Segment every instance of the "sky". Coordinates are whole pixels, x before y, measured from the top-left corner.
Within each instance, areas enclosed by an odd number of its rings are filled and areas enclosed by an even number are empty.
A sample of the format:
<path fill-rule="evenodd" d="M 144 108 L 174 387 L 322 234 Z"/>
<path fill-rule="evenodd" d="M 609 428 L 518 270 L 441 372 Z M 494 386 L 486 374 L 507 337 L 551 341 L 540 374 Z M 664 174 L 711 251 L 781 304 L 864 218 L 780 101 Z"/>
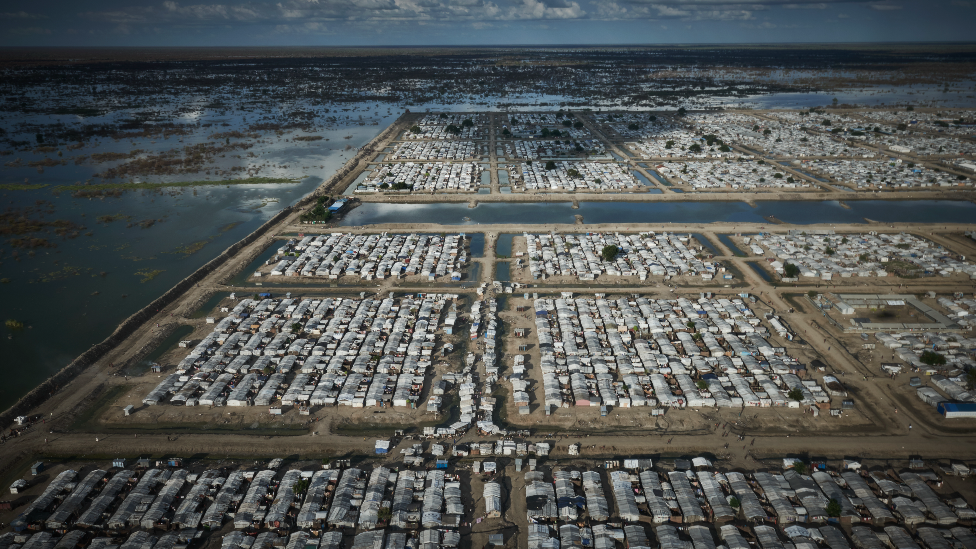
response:
<path fill-rule="evenodd" d="M 756 0 L 752 2 L 721 0 L 219 0 L 6 0 L 0 3 L 0 46 L 289 46 L 538 45 L 853 42 L 976 41 L 976 0 Z"/>

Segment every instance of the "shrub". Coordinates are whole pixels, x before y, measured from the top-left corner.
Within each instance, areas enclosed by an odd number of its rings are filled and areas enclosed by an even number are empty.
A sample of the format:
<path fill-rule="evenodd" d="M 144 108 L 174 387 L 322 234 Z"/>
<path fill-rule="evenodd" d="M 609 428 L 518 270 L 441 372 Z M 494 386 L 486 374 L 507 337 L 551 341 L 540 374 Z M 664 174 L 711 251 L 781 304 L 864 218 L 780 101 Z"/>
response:
<path fill-rule="evenodd" d="M 925 350 L 920 357 L 920 361 L 924 364 L 931 366 L 940 366 L 946 364 L 946 358 L 942 355 L 933 351 Z"/>
<path fill-rule="evenodd" d="M 840 504 L 837 500 L 832 498 L 829 502 L 825 508 L 826 513 L 831 517 L 840 517 L 842 510 L 842 508 Z"/>

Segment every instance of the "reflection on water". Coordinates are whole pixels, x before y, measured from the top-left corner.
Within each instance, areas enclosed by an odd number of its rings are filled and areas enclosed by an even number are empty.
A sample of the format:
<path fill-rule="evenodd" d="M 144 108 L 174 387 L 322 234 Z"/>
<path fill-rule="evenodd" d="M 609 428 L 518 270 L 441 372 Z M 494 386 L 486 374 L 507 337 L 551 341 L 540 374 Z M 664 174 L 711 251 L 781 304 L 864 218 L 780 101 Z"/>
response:
<path fill-rule="evenodd" d="M 499 235 L 496 241 L 496 256 L 512 257 L 513 238 L 516 234 L 508 233 L 504 233 Z"/>
<path fill-rule="evenodd" d="M 504 282 L 510 282 L 510 263 L 506 261 L 502 261 L 497 263 L 496 264 L 496 269 L 495 273 L 494 280 Z"/>
<path fill-rule="evenodd" d="M 730 235 L 726 234 L 719 234 L 718 237 L 721 243 L 727 247 L 734 255 L 739 256 L 747 256 L 742 250 L 737 247 L 735 243 L 731 240 Z"/>
<path fill-rule="evenodd" d="M 755 262 L 747 262 L 749 266 L 767 282 L 772 282 L 773 280 L 771 275 L 761 266 Z"/>
<path fill-rule="evenodd" d="M 976 219 L 976 204 L 960 201 L 917 200 L 913 201 L 849 201 L 846 209 L 836 201 L 759 201 L 755 207 L 743 202 L 581 202 L 575 211 L 568 202 L 550 203 L 486 203 L 470 209 L 466 204 L 395 204 L 365 203 L 353 210 L 340 222 L 344 227 L 386 223 L 434 223 L 452 225 L 573 223 L 577 214 L 583 215 L 586 223 L 662 223 L 767 222 L 770 215 L 786 223 L 799 224 L 832 223 L 865 223 L 865 218 L 882 222 L 966 223 Z"/>
<path fill-rule="evenodd" d="M 708 250 L 714 255 L 721 255 L 718 250 L 712 242 L 706 237 L 702 234 L 698 233 L 692 233 L 692 235 L 704 248 Z"/>

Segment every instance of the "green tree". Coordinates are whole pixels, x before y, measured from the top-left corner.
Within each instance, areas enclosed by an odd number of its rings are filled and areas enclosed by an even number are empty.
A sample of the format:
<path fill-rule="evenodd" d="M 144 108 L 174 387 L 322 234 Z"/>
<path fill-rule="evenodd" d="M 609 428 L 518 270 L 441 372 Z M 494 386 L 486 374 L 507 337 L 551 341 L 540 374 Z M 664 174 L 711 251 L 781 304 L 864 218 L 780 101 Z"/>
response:
<path fill-rule="evenodd" d="M 976 390 L 976 368 L 971 368 L 966 371 L 965 378 L 966 382 L 967 390 L 971 391 Z"/>
<path fill-rule="evenodd" d="M 920 361 L 924 364 L 931 366 L 940 366 L 946 364 L 946 360 L 945 356 L 930 350 L 924 350 L 920 357 Z"/>
<path fill-rule="evenodd" d="M 578 121 L 574 123 L 573 126 L 575 129 L 581 129 L 585 126 L 584 125 L 581 121 Z"/>
<path fill-rule="evenodd" d="M 801 390 L 795 387 L 790 390 L 787 395 L 787 397 L 795 401 L 803 401 L 803 394 Z"/>
<path fill-rule="evenodd" d="M 462 126 L 465 127 L 473 127 L 474 123 L 472 119 L 468 118 L 469 119 L 464 119 L 462 122 Z"/>
<path fill-rule="evenodd" d="M 702 380 L 698 380 L 696 383 L 697 388 L 704 391 L 708 389 L 708 384 L 706 381 Z"/>
<path fill-rule="evenodd" d="M 801 474 L 805 474 L 807 470 L 807 468 L 806 464 L 800 461 L 795 461 L 793 464 L 793 468 L 797 473 Z"/>
<path fill-rule="evenodd" d="M 508 128 L 504 128 L 502 131 L 502 134 L 507 136 L 511 134 L 511 133 Z"/>
<path fill-rule="evenodd" d="M 829 246 L 828 245 L 825 249 L 824 253 L 827 255 L 833 255 L 835 254 L 835 250 Z"/>
<path fill-rule="evenodd" d="M 310 482 L 308 479 L 299 479 L 293 486 L 293 492 L 296 494 L 304 494 L 307 490 L 309 488 Z"/>
<path fill-rule="evenodd" d="M 840 517 L 842 511 L 842 507 L 839 502 L 835 499 L 831 498 L 828 504 L 826 505 L 825 510 L 829 517 Z"/>
<path fill-rule="evenodd" d="M 796 278 L 800 275 L 800 270 L 797 265 L 790 263 L 784 264 L 784 274 L 786 278 Z"/>
<path fill-rule="evenodd" d="M 628 125 L 628 129 L 634 131 L 638 130 L 640 127 L 639 125 L 635 123 L 632 123 Z"/>
<path fill-rule="evenodd" d="M 419 125 L 413 125 L 409 130 L 411 133 L 418 134 L 422 131 Z"/>
<path fill-rule="evenodd" d="M 698 144 L 696 143 L 689 146 L 688 150 L 691 152 L 698 153 L 702 152 L 702 147 Z"/>
<path fill-rule="evenodd" d="M 671 140 L 668 140 L 665 145 L 666 150 L 667 149 L 671 149 L 675 144 L 675 141 Z"/>
<path fill-rule="evenodd" d="M 686 115 L 687 111 L 684 107 L 680 107 L 677 111 L 677 115 L 680 116 L 684 116 Z"/>
<path fill-rule="evenodd" d="M 562 120 L 562 125 L 566 127 L 572 127 L 572 121 L 568 119 L 564 119 L 566 120 Z"/>
<path fill-rule="evenodd" d="M 601 254 L 603 260 L 609 262 L 615 259 L 615 258 L 619 252 L 619 248 L 615 245 L 608 245 L 603 248 Z"/>
<path fill-rule="evenodd" d="M 739 499 L 733 496 L 729 498 L 728 502 L 730 506 L 731 507 L 736 510 L 738 510 L 740 506 L 740 502 Z"/>
<path fill-rule="evenodd" d="M 556 164 L 554 161 L 550 160 L 545 164 L 545 168 L 547 171 L 550 170 L 555 170 L 556 168 Z"/>

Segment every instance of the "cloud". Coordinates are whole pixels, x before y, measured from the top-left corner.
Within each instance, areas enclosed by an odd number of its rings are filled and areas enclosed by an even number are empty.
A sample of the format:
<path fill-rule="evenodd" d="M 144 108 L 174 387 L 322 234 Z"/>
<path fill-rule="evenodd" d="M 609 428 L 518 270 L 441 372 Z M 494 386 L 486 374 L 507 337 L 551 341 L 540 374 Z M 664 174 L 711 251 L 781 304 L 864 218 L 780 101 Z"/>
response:
<path fill-rule="evenodd" d="M 265 6 L 245 4 L 241 5 L 207 4 L 199 4 L 183 6 L 177 2 L 169 0 L 162 3 L 164 10 L 171 17 L 177 17 L 201 20 L 230 20 L 243 21 L 260 19 L 265 15 L 261 13 Z"/>
<path fill-rule="evenodd" d="M 537 20 L 560 19 L 576 19 L 581 18 L 587 14 L 576 1 L 551 0 L 522 0 L 520 5 L 513 6 L 507 13 L 499 14 L 502 19 L 520 20 L 524 19 Z"/>
<path fill-rule="evenodd" d="M 7 32 L 14 35 L 48 35 L 52 34 L 52 30 L 48 28 L 38 27 L 25 27 L 15 28 L 8 31 Z"/>
<path fill-rule="evenodd" d="M 638 0 L 613 0 L 602 4 L 597 12 L 600 18 L 609 20 L 620 19 L 674 19 L 699 21 L 706 20 L 729 21 L 738 21 L 754 19 L 753 12 L 764 10 L 765 6 L 761 4 L 747 4 L 742 2 L 704 1 L 700 0 L 688 2 L 664 1 L 642 2 Z"/>
<path fill-rule="evenodd" d="M 95 21 L 116 24 L 143 23 L 149 22 L 148 15 L 152 12 L 152 8 L 147 8 L 129 9 L 101 12 L 84 12 L 79 14 L 81 17 Z"/>
<path fill-rule="evenodd" d="M 290 35 L 301 34 L 331 34 L 329 28 L 324 24 L 320 22 L 307 22 L 303 24 L 279 24 L 274 27 L 274 34 L 286 34 Z"/>
<path fill-rule="evenodd" d="M 367 25 L 380 24 L 383 33 L 404 31 L 396 23 L 434 25 L 467 24 L 469 28 L 485 28 L 493 23 L 518 21 L 601 20 L 688 21 L 748 22 L 757 20 L 757 14 L 770 13 L 774 10 L 827 10 L 853 6 L 885 11 L 901 9 L 901 5 L 891 0 L 242 0 L 117 0 L 129 4 L 103 11 L 83 12 L 81 17 L 110 25 L 127 25 L 134 29 L 148 26 L 203 30 L 232 25 L 262 26 L 256 33 L 314 33 L 326 28 L 341 33 L 344 25 L 359 32 L 373 32 L 376 28 Z M 962 4 L 976 2 L 976 0 L 953 0 Z M 780 19 L 796 16 L 782 13 Z M 323 27 L 308 27 L 312 22 Z"/>
<path fill-rule="evenodd" d="M 117 24 L 146 22 L 167 23 L 183 27 L 194 26 L 209 26 L 231 22 L 264 24 L 282 32 L 300 32 L 301 27 L 295 27 L 297 21 L 328 24 L 339 21 L 352 23 L 381 22 L 465 22 L 482 25 L 495 21 L 583 19 L 589 16 L 577 0 L 279 0 L 275 3 L 246 0 L 242 3 L 183 4 L 175 0 L 166 0 L 155 6 L 133 6 L 119 10 L 99 12 L 84 12 L 83 17 Z"/>
<path fill-rule="evenodd" d="M 6 12 L 0 13 L 0 19 L 47 19 L 46 15 L 30 13 L 21 10 L 17 12 Z"/>
<path fill-rule="evenodd" d="M 791 24 L 787 25 L 774 23 L 770 21 L 766 20 L 759 23 L 743 23 L 740 25 L 744 28 L 753 29 L 761 29 L 765 30 L 772 29 L 784 29 L 799 28 L 799 25 Z"/>

